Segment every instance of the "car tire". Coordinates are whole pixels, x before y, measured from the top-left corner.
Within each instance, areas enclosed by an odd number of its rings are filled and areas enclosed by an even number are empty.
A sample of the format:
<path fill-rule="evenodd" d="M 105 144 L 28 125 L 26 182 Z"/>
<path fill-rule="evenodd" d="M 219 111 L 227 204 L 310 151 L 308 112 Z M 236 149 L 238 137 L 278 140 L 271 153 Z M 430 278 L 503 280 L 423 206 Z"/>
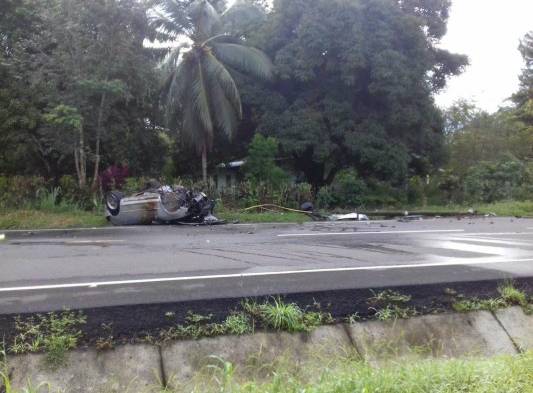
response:
<path fill-rule="evenodd" d="M 120 204 L 122 197 L 123 199 L 123 194 L 119 192 L 109 192 L 106 196 L 106 208 L 111 215 L 113 216 L 117 216 L 120 212 Z"/>

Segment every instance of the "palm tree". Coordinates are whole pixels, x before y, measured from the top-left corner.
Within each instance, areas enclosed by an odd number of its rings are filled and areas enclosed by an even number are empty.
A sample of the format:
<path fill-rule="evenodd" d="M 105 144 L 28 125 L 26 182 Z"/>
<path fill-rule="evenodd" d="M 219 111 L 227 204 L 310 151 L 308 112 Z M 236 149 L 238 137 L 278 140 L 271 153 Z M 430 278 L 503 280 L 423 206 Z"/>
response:
<path fill-rule="evenodd" d="M 153 22 L 163 40 L 184 40 L 183 35 L 188 38 L 188 42 L 170 50 L 162 63 L 162 69 L 165 75 L 164 92 L 167 115 L 171 117 L 179 113 L 183 132 L 187 138 L 196 148 L 202 159 L 202 173 L 204 182 L 207 182 L 207 153 L 212 150 L 215 131 L 219 130 L 223 132 L 231 139 L 238 122 L 242 117 L 241 98 L 228 66 L 266 80 L 271 79 L 273 74 L 273 65 L 269 58 L 260 50 L 244 45 L 244 39 L 229 35 L 224 29 L 223 20 L 226 15 L 220 15 L 208 0 L 195 0 L 185 9 L 183 2 L 178 0 L 167 0 L 160 5 Z"/>

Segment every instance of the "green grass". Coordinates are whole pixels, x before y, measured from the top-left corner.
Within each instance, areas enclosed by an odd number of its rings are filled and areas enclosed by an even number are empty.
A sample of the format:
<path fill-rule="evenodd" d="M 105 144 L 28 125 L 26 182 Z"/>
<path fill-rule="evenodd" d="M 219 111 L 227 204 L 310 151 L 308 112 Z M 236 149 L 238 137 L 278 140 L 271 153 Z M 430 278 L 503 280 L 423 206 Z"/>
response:
<path fill-rule="evenodd" d="M 100 214 L 78 210 L 58 212 L 29 209 L 27 210 L 16 210 L 12 211 L 6 210 L 0 211 L 0 229 L 8 230 L 27 229 L 62 229 L 84 227 L 102 227 L 108 225 L 103 213 Z"/>
<path fill-rule="evenodd" d="M 468 312 L 484 310 L 485 311 L 494 311 L 508 306 L 505 300 L 501 298 L 481 299 L 473 298 L 471 299 L 466 299 L 458 301 L 452 304 L 452 308 L 457 312 L 465 313 Z"/>
<path fill-rule="evenodd" d="M 237 222 L 242 223 L 301 223 L 311 221 L 311 218 L 305 214 L 293 212 L 271 212 L 257 213 L 228 210 L 222 210 L 214 212 L 218 219 L 227 221 L 229 223 Z"/>
<path fill-rule="evenodd" d="M 411 214 L 415 214 L 418 212 L 433 214 L 459 213 L 464 214 L 471 208 L 475 210 L 479 214 L 486 214 L 493 213 L 499 216 L 510 216 L 533 217 L 533 201 L 524 201 L 520 202 L 516 201 L 503 201 L 490 204 L 479 204 L 479 203 L 460 205 L 432 205 L 423 207 L 419 206 L 413 206 L 407 207 L 402 210 L 407 210 Z M 400 209 L 392 209 L 396 211 Z"/>
<path fill-rule="evenodd" d="M 524 291 L 517 289 L 512 281 L 508 281 L 498 287 L 498 291 L 501 297 L 484 299 L 472 298 L 461 298 L 452 304 L 453 309 L 458 312 L 469 312 L 482 310 L 489 311 L 495 311 L 499 309 L 516 305 L 518 306 L 522 306 L 524 312 L 529 313 L 531 306 L 528 300 L 528 296 Z"/>
<path fill-rule="evenodd" d="M 15 329 L 17 334 L 11 344 L 7 346 L 7 353 L 18 354 L 41 352 L 46 354 L 46 364 L 52 368 L 56 368 L 64 364 L 68 351 L 77 347 L 81 334 L 80 327 L 86 323 L 86 318 L 82 312 L 75 313 L 73 312 L 65 311 L 58 314 L 54 313 L 50 313 L 43 315 L 39 314 L 35 316 L 24 319 L 17 317 L 15 320 Z"/>
<path fill-rule="evenodd" d="M 198 377 L 194 385 L 186 388 L 188 392 L 277 393 L 445 393 L 533 393 L 533 351 L 517 356 L 506 356 L 489 359 L 445 360 L 423 360 L 383 364 L 379 367 L 355 360 L 345 359 L 332 359 L 329 363 L 306 364 L 301 368 L 276 370 L 263 380 L 256 380 L 238 376 L 240 370 L 229 363 L 221 361 L 219 366 L 210 368 L 210 374 Z"/>
<path fill-rule="evenodd" d="M 526 293 L 516 288 L 512 282 L 508 282 L 499 287 L 498 290 L 500 294 L 502 299 L 509 305 L 519 305 L 525 307 L 528 302 Z"/>

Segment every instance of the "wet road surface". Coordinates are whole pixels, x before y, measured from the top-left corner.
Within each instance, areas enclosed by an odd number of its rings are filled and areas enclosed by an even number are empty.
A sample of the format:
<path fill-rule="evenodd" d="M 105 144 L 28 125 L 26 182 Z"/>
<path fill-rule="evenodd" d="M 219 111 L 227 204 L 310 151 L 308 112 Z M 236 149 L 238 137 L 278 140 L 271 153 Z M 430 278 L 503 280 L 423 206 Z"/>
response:
<path fill-rule="evenodd" d="M 96 230 L 44 232 L 5 232 L 6 240 L 0 243 L 0 314 L 125 305 L 158 303 L 301 292 L 503 279 L 533 276 L 533 220 L 504 218 L 444 218 L 404 223 L 395 221 L 330 223 L 233 225 L 212 227 L 166 226 L 119 228 L 109 228 Z"/>

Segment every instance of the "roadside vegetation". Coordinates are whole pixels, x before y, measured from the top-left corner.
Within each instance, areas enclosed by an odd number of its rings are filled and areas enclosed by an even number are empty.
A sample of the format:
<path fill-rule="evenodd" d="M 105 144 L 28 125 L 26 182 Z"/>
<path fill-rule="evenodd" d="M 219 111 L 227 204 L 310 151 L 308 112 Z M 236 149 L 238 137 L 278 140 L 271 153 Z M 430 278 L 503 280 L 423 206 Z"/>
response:
<path fill-rule="evenodd" d="M 52 368 L 57 368 L 64 364 L 67 359 L 68 351 L 77 347 L 80 339 L 82 336 L 81 328 L 86 322 L 86 318 L 82 312 L 75 313 L 73 312 L 65 311 L 58 314 L 54 313 L 50 313 L 43 315 L 39 315 L 23 319 L 18 316 L 15 320 L 15 326 L 16 334 L 8 348 L 9 353 L 16 354 L 45 352 L 47 365 Z"/>
<path fill-rule="evenodd" d="M 100 205 L 105 193 L 115 188 L 126 193 L 139 191 L 147 178 L 198 189 L 222 202 L 221 217 L 227 220 L 245 222 L 303 222 L 307 217 L 285 213 L 241 213 L 247 207 L 268 203 L 295 208 L 308 201 L 323 211 L 391 209 L 402 210 L 466 211 L 471 207 L 483 214 L 533 216 L 532 118 L 532 84 L 533 32 L 525 35 L 518 46 L 525 65 L 511 105 L 490 114 L 463 99 L 443 111 L 435 106 L 433 95 L 444 89 L 448 79 L 461 73 L 469 62 L 466 56 L 447 51 L 437 45 L 445 34 L 450 2 L 382 2 L 374 0 L 349 2 L 277 0 L 271 7 L 263 0 L 245 0 L 228 9 L 227 1 L 158 0 L 154 2 L 132 0 L 89 2 L 82 0 L 7 0 L 0 16 L 0 170 L 0 228 L 17 229 L 105 225 Z M 177 37 L 189 37 L 194 44 L 170 45 Z M 44 194 L 55 195 L 45 207 L 40 204 Z M 223 163 L 244 161 L 243 167 L 229 168 Z M 96 37 L 91 26 L 103 26 Z"/>
<path fill-rule="evenodd" d="M 305 307 L 287 302 L 280 297 L 274 297 L 260 302 L 253 299 L 243 300 L 239 308 L 230 311 L 222 320 L 215 320 L 213 315 L 202 315 L 189 312 L 180 322 L 175 311 L 170 310 L 165 313 L 161 329 L 129 338 L 141 342 L 159 344 L 175 340 L 193 340 L 224 335 L 247 335 L 259 331 L 310 332 L 320 326 L 337 323 L 356 324 L 367 320 L 390 321 L 409 318 L 427 313 L 446 312 L 446 308 L 417 307 L 411 296 L 392 290 L 372 291 L 372 295 L 365 300 L 367 310 L 363 314 L 353 313 L 342 318 L 334 319 L 327 309 L 316 303 Z M 81 343 L 88 344 L 83 332 L 88 318 L 81 312 L 65 311 L 61 313 L 52 313 L 23 318 L 17 317 L 14 321 L 14 335 L 4 343 L 4 351 L 8 354 L 18 354 L 42 352 L 46 353 L 46 363 L 51 367 L 58 367 L 65 361 L 68 350 L 75 348 Z M 499 296 L 494 298 L 467 298 L 451 290 L 445 291 L 445 295 L 450 299 L 449 308 L 457 312 L 467 312 L 483 310 L 491 311 L 512 306 L 521 306 L 525 313 L 529 314 L 533 313 L 533 297 L 518 288 L 511 282 L 505 282 L 498 287 Z M 90 342 L 99 350 L 110 350 L 120 341 L 114 335 L 114 329 L 112 323 L 104 323 L 97 330 L 98 337 L 93 337 Z M 91 331 L 90 335 L 94 336 L 95 331 Z"/>
<path fill-rule="evenodd" d="M 528 299 L 528 295 L 523 291 L 516 288 L 512 282 L 508 282 L 498 287 L 499 297 L 486 299 L 470 298 L 465 298 L 460 295 L 457 296 L 455 301 L 452 305 L 453 310 L 460 312 L 467 312 L 483 310 L 488 311 L 495 311 L 502 308 L 513 306 L 521 306 L 525 313 L 529 314 L 533 313 L 533 299 Z"/>
<path fill-rule="evenodd" d="M 523 393 L 530 392 L 533 378 L 533 351 L 515 357 L 507 356 L 490 359 L 450 360 L 423 360 L 375 365 L 348 359 L 335 359 L 326 366 L 322 363 L 318 365 L 310 365 L 303 370 L 277 369 L 262 381 L 237 378 L 235 367 L 228 363 L 221 361 L 218 367 L 211 368 L 208 374 L 199 378 L 200 382 L 187 388 L 188 392 L 278 393 L 351 393 L 355 392 L 376 393 L 380 392 L 395 393 L 442 393 L 446 392 L 491 393 L 510 392 Z"/>
<path fill-rule="evenodd" d="M 150 393 L 176 393 L 180 392 L 203 393 L 218 393 L 222 392 L 243 393 L 349 393 L 357 392 L 372 393 L 386 392 L 391 393 L 500 393 L 504 392 L 527 393 L 531 392 L 531 382 L 533 378 L 533 351 L 515 356 L 503 356 L 486 359 L 444 360 L 412 360 L 408 362 L 395 362 L 383 363 L 378 366 L 348 358 L 330 358 L 326 365 L 322 362 L 310 362 L 302 367 L 292 364 L 273 370 L 260 379 L 242 377 L 238 367 L 222 359 L 216 359 L 216 363 L 193 377 L 192 381 L 178 389 L 167 388 L 163 389 L 155 387 L 150 389 Z M 55 393 L 53 386 L 43 385 L 33 388 L 30 380 L 26 389 L 22 391 L 12 389 L 8 376 L 0 371 L 0 382 L 4 383 L 6 393 L 35 393 L 39 391 Z"/>

